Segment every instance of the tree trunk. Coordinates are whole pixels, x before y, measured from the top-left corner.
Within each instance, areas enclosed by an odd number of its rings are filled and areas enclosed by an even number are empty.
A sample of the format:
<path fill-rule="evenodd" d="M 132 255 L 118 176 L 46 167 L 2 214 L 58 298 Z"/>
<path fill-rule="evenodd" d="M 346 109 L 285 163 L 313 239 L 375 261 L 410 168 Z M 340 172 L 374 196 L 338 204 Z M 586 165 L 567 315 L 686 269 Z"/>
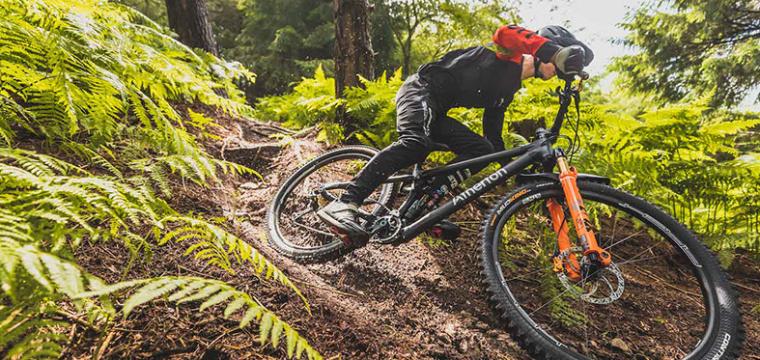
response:
<path fill-rule="evenodd" d="M 404 76 L 409 76 L 411 69 L 411 48 L 412 44 L 411 40 L 412 34 L 409 34 L 406 39 L 402 46 L 402 72 Z"/>
<path fill-rule="evenodd" d="M 342 99 L 345 88 L 349 86 L 361 86 L 357 74 L 369 79 L 373 78 L 373 52 L 371 43 L 369 17 L 370 6 L 367 0 L 333 0 L 335 23 L 336 44 L 335 51 L 335 76 L 336 96 Z M 345 109 L 338 109 L 338 122 L 350 133 L 354 128 L 345 113 Z"/>
<path fill-rule="evenodd" d="M 165 0 L 166 4 L 169 23 L 170 28 L 179 35 L 179 40 L 186 45 L 193 48 L 199 48 L 207 51 L 215 55 L 219 55 L 217 49 L 211 26 L 208 20 L 208 12 L 205 0 Z"/>

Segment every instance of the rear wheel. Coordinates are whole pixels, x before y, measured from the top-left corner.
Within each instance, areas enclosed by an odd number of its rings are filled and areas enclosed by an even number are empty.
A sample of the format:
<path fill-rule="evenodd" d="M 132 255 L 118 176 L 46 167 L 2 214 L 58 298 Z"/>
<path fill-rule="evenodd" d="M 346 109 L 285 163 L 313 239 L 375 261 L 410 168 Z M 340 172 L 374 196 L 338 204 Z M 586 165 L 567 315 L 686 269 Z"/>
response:
<path fill-rule="evenodd" d="M 556 251 L 556 240 L 545 205 L 548 199 L 554 199 L 565 207 L 560 183 L 555 182 L 537 182 L 520 187 L 498 203 L 484 221 L 481 248 L 482 264 L 490 298 L 513 336 L 535 359 L 736 359 L 743 336 L 734 294 L 725 276 L 714 258 L 701 242 L 670 216 L 642 200 L 603 184 L 579 181 L 578 185 L 600 246 L 612 254 L 614 265 L 592 274 L 585 274 L 580 282 L 569 281 L 561 265 L 555 273 L 553 261 Z M 571 236 L 575 234 L 571 219 L 566 214 Z M 580 249 L 573 249 L 580 260 L 584 257 Z"/>
<path fill-rule="evenodd" d="M 377 152 L 376 149 L 364 146 L 347 146 L 330 151 L 310 161 L 300 168 L 281 185 L 271 204 L 267 214 L 267 221 L 270 244 L 279 252 L 294 259 L 319 261 L 329 259 L 339 255 L 345 250 L 342 242 L 324 222 L 316 216 L 316 211 L 332 199 L 338 198 L 345 190 L 345 186 L 335 186 L 322 192 L 319 191 L 325 184 L 344 183 L 351 180 Z M 369 198 L 373 203 L 365 203 L 361 210 L 379 215 L 385 212 L 385 208 L 392 200 L 394 192 L 394 184 L 386 184 L 379 187 Z"/>

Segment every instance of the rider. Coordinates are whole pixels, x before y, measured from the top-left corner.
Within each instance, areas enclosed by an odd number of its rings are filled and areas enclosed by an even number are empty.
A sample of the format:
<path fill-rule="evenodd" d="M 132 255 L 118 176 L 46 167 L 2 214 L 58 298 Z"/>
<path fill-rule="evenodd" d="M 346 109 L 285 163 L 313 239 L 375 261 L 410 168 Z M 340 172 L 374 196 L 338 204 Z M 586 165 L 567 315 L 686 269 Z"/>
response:
<path fill-rule="evenodd" d="M 424 160 L 432 150 L 434 143 L 443 143 L 458 156 L 451 162 L 456 162 L 503 150 L 502 130 L 505 110 L 521 86 L 521 80 L 532 77 L 548 80 L 556 74 L 571 76 L 579 73 L 593 58 L 592 51 L 561 26 L 546 26 L 536 33 L 515 25 L 501 26 L 493 35 L 491 46 L 479 46 L 451 51 L 435 62 L 422 65 L 417 73 L 408 77 L 397 93 L 396 100 L 398 140 L 375 155 L 352 181 L 343 195 L 317 212 L 320 218 L 348 235 L 354 248 L 364 245 L 369 235 L 357 221 L 358 206 L 387 178 L 399 170 Z M 482 137 L 446 114 L 452 107 L 484 108 Z M 473 165 L 455 176 L 441 177 L 431 184 L 431 189 L 452 187 L 470 175 L 481 171 L 484 165 Z"/>

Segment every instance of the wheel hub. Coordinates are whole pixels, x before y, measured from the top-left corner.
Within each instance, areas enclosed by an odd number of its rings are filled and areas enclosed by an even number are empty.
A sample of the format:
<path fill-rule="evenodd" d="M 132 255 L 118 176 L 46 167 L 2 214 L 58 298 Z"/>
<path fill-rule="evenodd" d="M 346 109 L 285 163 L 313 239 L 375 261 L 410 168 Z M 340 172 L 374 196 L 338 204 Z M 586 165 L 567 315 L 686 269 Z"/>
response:
<path fill-rule="evenodd" d="M 610 265 L 605 267 L 601 267 L 586 256 L 582 256 L 580 247 L 571 249 L 577 253 L 581 260 L 581 272 L 583 276 L 582 280 L 575 282 L 570 280 L 565 270 L 556 272 L 557 277 L 565 289 L 570 293 L 584 301 L 595 304 L 609 304 L 619 299 L 623 294 L 625 287 L 625 282 L 621 269 L 614 263 L 610 263 Z"/>

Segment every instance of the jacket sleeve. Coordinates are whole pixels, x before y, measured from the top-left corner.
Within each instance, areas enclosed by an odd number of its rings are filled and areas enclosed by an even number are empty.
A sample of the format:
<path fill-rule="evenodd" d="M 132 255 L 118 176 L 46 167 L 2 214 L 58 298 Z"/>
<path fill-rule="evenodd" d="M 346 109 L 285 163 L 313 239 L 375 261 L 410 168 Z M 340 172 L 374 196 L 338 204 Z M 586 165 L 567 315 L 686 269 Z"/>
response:
<path fill-rule="evenodd" d="M 483 121 L 483 133 L 485 138 L 494 146 L 494 150 L 498 152 L 505 149 L 504 143 L 502 138 L 503 122 L 504 124 L 505 107 L 492 107 L 490 108 L 485 108 L 482 121 Z"/>
<path fill-rule="evenodd" d="M 500 47 L 502 51 L 497 51 L 497 57 L 501 60 L 514 62 L 519 64 L 522 60 L 522 55 L 527 54 L 538 57 L 543 62 L 550 62 L 552 57 L 561 47 L 548 39 L 522 27 L 515 25 L 506 25 L 497 29 L 493 36 L 493 42 Z"/>

